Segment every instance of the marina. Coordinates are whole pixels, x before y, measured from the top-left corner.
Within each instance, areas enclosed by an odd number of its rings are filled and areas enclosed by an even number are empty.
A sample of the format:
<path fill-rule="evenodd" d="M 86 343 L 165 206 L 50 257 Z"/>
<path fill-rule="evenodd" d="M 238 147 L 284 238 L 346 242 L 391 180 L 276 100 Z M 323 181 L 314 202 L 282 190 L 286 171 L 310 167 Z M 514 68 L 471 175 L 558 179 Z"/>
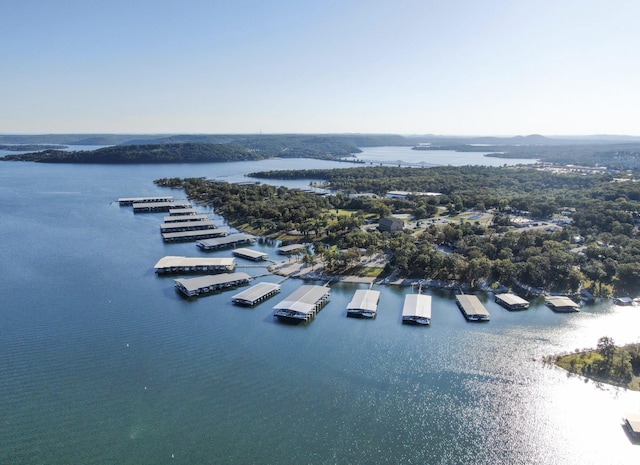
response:
<path fill-rule="evenodd" d="M 261 282 L 233 296 L 232 301 L 234 304 L 252 307 L 280 292 L 281 286 L 275 283 Z"/>
<path fill-rule="evenodd" d="M 330 294 L 330 288 L 326 286 L 312 285 L 303 285 L 274 307 L 274 317 L 287 322 L 308 322 L 315 318 L 317 313 L 328 301 Z"/>
<path fill-rule="evenodd" d="M 187 297 L 195 297 L 213 292 L 222 289 L 226 289 L 241 285 L 246 285 L 253 279 L 246 273 L 240 272 L 210 275 L 194 278 L 185 279 L 181 278 L 175 280 L 175 288 Z"/>
<path fill-rule="evenodd" d="M 422 294 L 408 294 L 405 296 L 402 313 L 402 322 L 407 324 L 430 325 L 431 321 L 431 316 L 432 300 L 431 296 Z"/>
<path fill-rule="evenodd" d="M 268 258 L 268 254 L 266 253 L 246 248 L 239 248 L 232 251 L 232 254 L 237 257 L 254 261 L 263 261 Z"/>
<path fill-rule="evenodd" d="M 529 302 L 514 294 L 507 293 L 495 294 L 495 302 L 509 310 L 524 310 L 529 308 Z"/>
<path fill-rule="evenodd" d="M 165 256 L 155 264 L 154 269 L 157 274 L 178 273 L 206 273 L 210 272 L 221 273 L 232 272 L 235 268 L 236 264 L 234 258 L 219 258 L 197 257 L 169 256 Z"/>
<path fill-rule="evenodd" d="M 151 202 L 143 202 L 133 203 L 132 206 L 134 213 L 168 212 L 171 210 L 175 210 L 186 209 L 191 207 L 191 202 L 184 200 L 186 201 L 173 201 Z"/>
<path fill-rule="evenodd" d="M 545 298 L 545 304 L 555 312 L 560 313 L 572 313 L 580 311 L 580 305 L 575 302 L 568 297 L 562 296 L 549 296 Z"/>
<path fill-rule="evenodd" d="M 178 232 L 162 233 L 162 237 L 165 242 L 181 242 L 196 241 L 200 239 L 213 238 L 227 235 L 229 231 L 221 229 L 205 229 L 207 230 L 184 231 Z"/>
<path fill-rule="evenodd" d="M 488 311 L 480 301 L 478 297 L 474 295 L 461 294 L 456 296 L 456 302 L 460 310 L 461 310 L 467 321 L 479 322 L 490 321 L 490 315 Z"/>
<path fill-rule="evenodd" d="M 173 202 L 173 196 L 153 196 L 151 197 L 137 197 L 119 198 L 118 201 L 120 206 L 131 206 L 136 203 L 148 203 L 169 202 Z"/>
<path fill-rule="evenodd" d="M 368 289 L 369 290 L 356 290 L 351 300 L 347 306 L 347 316 L 371 319 L 376 317 L 380 295 L 380 291 Z"/>
<path fill-rule="evenodd" d="M 216 229 L 216 224 L 211 220 L 208 219 L 206 220 L 186 221 L 163 223 L 159 226 L 162 233 L 178 232 L 185 231 L 192 231 L 205 230 Z"/>
<path fill-rule="evenodd" d="M 226 248 L 235 247 L 236 245 L 249 244 L 255 242 L 255 237 L 248 234 L 239 233 L 233 234 L 224 237 L 209 239 L 198 241 L 196 245 L 201 249 L 207 251 L 211 251 Z"/>

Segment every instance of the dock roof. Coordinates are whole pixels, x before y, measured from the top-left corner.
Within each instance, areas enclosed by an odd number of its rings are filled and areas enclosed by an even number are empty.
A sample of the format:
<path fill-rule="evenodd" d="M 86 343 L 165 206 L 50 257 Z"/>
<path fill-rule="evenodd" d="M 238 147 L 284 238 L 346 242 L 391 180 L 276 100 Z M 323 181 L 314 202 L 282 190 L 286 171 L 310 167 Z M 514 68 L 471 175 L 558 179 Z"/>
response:
<path fill-rule="evenodd" d="M 632 434 L 640 434 L 640 413 L 629 413 L 624 416 L 626 421 L 631 429 Z"/>
<path fill-rule="evenodd" d="M 431 307 L 432 301 L 431 296 L 420 294 L 407 294 L 405 297 L 402 313 L 402 317 L 412 317 L 431 318 Z"/>
<path fill-rule="evenodd" d="M 260 299 L 264 296 L 269 294 L 275 291 L 279 291 L 281 286 L 276 283 L 262 282 L 256 284 L 250 288 L 243 291 L 231 297 L 233 298 L 231 299 L 246 302 L 254 302 Z"/>
<path fill-rule="evenodd" d="M 555 308 L 565 307 L 566 308 L 572 308 L 579 309 L 580 305 L 575 302 L 568 297 L 562 296 L 548 296 L 545 300 L 547 304 Z"/>
<path fill-rule="evenodd" d="M 308 314 L 312 314 L 316 308 L 317 303 L 330 293 L 330 288 L 325 286 L 311 285 L 303 285 L 274 307 L 273 308 L 277 310 L 291 310 L 299 313 Z"/>
<path fill-rule="evenodd" d="M 504 293 L 500 294 L 496 294 L 495 297 L 504 302 L 508 305 L 526 305 L 530 303 L 528 301 L 514 294 L 508 293 Z"/>
<path fill-rule="evenodd" d="M 490 315 L 488 311 L 480 301 L 477 296 L 473 295 L 461 294 L 463 295 L 456 295 L 456 299 L 457 299 L 465 314 L 469 316 L 473 315 L 484 316 L 488 316 Z"/>
<path fill-rule="evenodd" d="M 206 229 L 202 230 L 173 232 L 162 233 L 163 239 L 167 241 L 183 239 L 190 238 L 196 239 L 206 237 L 220 236 L 224 236 L 228 234 L 227 230 L 219 229 Z"/>
<path fill-rule="evenodd" d="M 204 214 L 185 214 L 183 215 L 175 215 L 165 216 L 163 219 L 165 223 L 178 222 L 196 221 L 207 220 L 209 219 L 208 215 Z M 181 210 L 187 210 L 186 208 Z"/>
<path fill-rule="evenodd" d="M 304 249 L 306 247 L 302 244 L 293 244 L 284 246 L 278 248 L 278 253 L 283 254 L 289 254 L 301 249 Z"/>
<path fill-rule="evenodd" d="M 254 236 L 248 234 L 238 233 L 219 238 L 206 239 L 198 241 L 198 245 L 204 248 L 213 247 L 221 247 L 225 245 L 230 245 L 235 243 L 244 242 L 248 242 L 256 240 Z"/>
<path fill-rule="evenodd" d="M 251 276 L 243 272 L 236 272 L 234 273 L 228 273 L 216 275 L 210 275 L 187 279 L 181 278 L 176 279 L 175 282 L 180 284 L 184 289 L 191 293 L 197 292 L 200 289 L 212 286 L 219 286 L 227 283 L 231 283 L 239 281 L 251 281 Z"/>
<path fill-rule="evenodd" d="M 165 256 L 158 261 L 154 267 L 156 269 L 175 267 L 209 266 L 232 267 L 235 263 L 235 259 L 231 257 L 227 258 L 199 257 L 169 256 Z"/>
<path fill-rule="evenodd" d="M 240 248 L 233 250 L 232 254 L 242 257 L 246 257 L 252 259 L 262 259 L 268 257 L 267 253 L 262 252 L 247 248 Z"/>
<path fill-rule="evenodd" d="M 377 310 L 380 293 L 380 291 L 374 290 L 356 290 L 351 300 L 347 306 L 347 309 L 374 311 L 375 312 Z"/>

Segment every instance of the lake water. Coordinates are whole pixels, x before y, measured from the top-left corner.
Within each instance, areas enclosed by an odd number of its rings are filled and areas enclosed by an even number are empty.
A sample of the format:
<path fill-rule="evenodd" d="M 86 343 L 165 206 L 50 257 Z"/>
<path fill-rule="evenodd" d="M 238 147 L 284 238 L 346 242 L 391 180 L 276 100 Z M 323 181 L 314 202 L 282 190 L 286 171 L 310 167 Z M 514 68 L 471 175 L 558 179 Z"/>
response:
<path fill-rule="evenodd" d="M 542 356 L 592 346 L 605 334 L 620 343 L 639 341 L 640 309 L 601 303 L 576 314 L 556 314 L 537 301 L 528 312 L 509 312 L 482 295 L 492 320 L 485 324 L 466 323 L 449 292 L 433 292 L 433 320 L 430 328 L 401 325 L 402 298 L 410 289 L 383 286 L 377 320 L 369 321 L 346 318 L 346 305 L 359 285 L 332 285 L 331 301 L 308 326 L 279 325 L 272 317 L 272 307 L 302 283 L 293 279 L 282 282 L 282 293 L 250 310 L 231 305 L 232 290 L 190 301 L 176 294 L 172 278 L 155 276 L 152 266 L 164 255 L 203 256 L 193 243 L 163 244 L 158 230 L 164 214 L 136 214 L 116 202 L 118 197 L 167 194 L 151 182 L 159 177 L 192 176 L 243 181 L 245 172 L 283 168 L 345 167 L 344 163 L 303 160 L 270 160 L 253 163 L 136 166 L 60 165 L 0 162 L 0 238 L 2 242 L 0 293 L 0 463 L 5 464 L 362 464 L 637 464 L 640 448 L 629 443 L 619 420 L 626 411 L 640 412 L 640 394 L 594 384 L 541 363 Z M 265 271 L 240 260 L 238 270 L 257 276 Z M 258 243 L 254 247 L 277 259 L 273 247 Z M 255 281 L 280 281 L 278 276 L 265 276 Z M 197 208 L 216 217 L 208 207 Z M 227 250 L 215 256 L 231 256 Z"/>

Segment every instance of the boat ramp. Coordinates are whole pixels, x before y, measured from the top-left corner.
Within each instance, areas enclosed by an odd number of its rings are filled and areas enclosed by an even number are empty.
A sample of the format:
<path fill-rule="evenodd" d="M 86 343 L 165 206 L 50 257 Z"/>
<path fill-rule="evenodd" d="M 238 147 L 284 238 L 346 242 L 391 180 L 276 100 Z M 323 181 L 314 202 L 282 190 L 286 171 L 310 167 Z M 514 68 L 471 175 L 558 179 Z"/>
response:
<path fill-rule="evenodd" d="M 480 301 L 478 297 L 473 295 L 460 294 L 462 295 L 456 295 L 456 302 L 458 306 L 467 320 L 468 321 L 490 321 L 490 315 L 488 311 Z"/>
<path fill-rule="evenodd" d="M 267 253 L 261 252 L 247 248 L 239 248 L 232 251 L 233 255 L 238 257 L 254 261 L 260 261 L 265 260 L 269 257 Z"/>
<path fill-rule="evenodd" d="M 234 304 L 248 306 L 254 306 L 263 301 L 280 292 L 281 288 L 280 284 L 264 282 L 255 285 L 248 289 L 243 291 L 240 293 L 233 296 L 232 301 Z"/>
<path fill-rule="evenodd" d="M 545 300 L 545 304 L 549 307 L 555 312 L 561 313 L 565 313 L 580 312 L 580 305 L 576 303 L 568 297 L 562 296 L 548 296 Z"/>
<path fill-rule="evenodd" d="M 194 278 L 186 279 L 180 278 L 175 280 L 175 285 L 176 289 L 188 297 L 194 297 L 210 293 L 217 290 L 230 288 L 235 286 L 248 284 L 252 278 L 247 273 L 239 272 L 228 273 L 217 275 L 210 275 Z"/>
<path fill-rule="evenodd" d="M 202 250 L 209 251 L 233 247 L 244 244 L 249 244 L 255 242 L 255 237 L 248 234 L 243 234 L 232 234 L 224 237 L 209 239 L 198 241 L 196 245 Z"/>
<path fill-rule="evenodd" d="M 205 229 L 207 230 L 184 231 L 178 232 L 174 232 L 162 233 L 162 237 L 165 242 L 179 242 L 196 241 L 200 239 L 212 238 L 216 237 L 225 236 L 229 233 L 225 230 L 221 229 Z"/>
<path fill-rule="evenodd" d="M 310 285 L 302 285 L 295 291 L 274 307 L 274 317 L 286 322 L 308 322 L 312 320 L 320 309 L 327 303 L 330 295 L 330 288 L 326 286 Z"/>
<path fill-rule="evenodd" d="M 495 294 L 495 302 L 509 310 L 524 310 L 529 308 L 529 302 L 514 294 L 507 293 Z"/>
<path fill-rule="evenodd" d="M 230 272 L 234 270 L 236 265 L 234 258 L 219 258 L 199 257 L 165 256 L 158 261 L 154 267 L 156 273 L 160 274 L 175 273 L 204 273 L 213 272 L 217 273 Z"/>
<path fill-rule="evenodd" d="M 365 318 L 371 319 L 376 317 L 380 294 L 380 291 L 367 289 L 369 290 L 356 290 L 352 299 L 347 306 L 347 316 Z"/>
<path fill-rule="evenodd" d="M 402 313 L 402 322 L 407 324 L 430 325 L 431 321 L 431 315 L 432 299 L 430 295 L 416 294 L 407 294 L 404 301 Z"/>

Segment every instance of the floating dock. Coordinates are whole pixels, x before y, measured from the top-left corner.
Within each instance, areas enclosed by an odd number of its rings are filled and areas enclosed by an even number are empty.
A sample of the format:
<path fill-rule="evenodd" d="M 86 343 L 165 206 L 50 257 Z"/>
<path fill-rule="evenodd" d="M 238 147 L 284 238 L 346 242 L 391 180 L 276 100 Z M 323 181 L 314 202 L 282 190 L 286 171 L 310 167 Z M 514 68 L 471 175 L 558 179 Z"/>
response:
<path fill-rule="evenodd" d="M 430 325 L 431 321 L 431 314 L 432 300 L 431 296 L 419 294 L 407 294 L 405 297 L 402 313 L 402 322 L 407 324 Z"/>
<path fill-rule="evenodd" d="M 488 311 L 480 301 L 476 295 L 467 295 L 463 294 L 461 295 L 456 295 L 457 304 L 460 309 L 467 320 L 468 321 L 490 321 L 490 315 Z"/>
<path fill-rule="evenodd" d="M 278 254 L 285 255 L 291 255 L 304 250 L 306 247 L 302 244 L 290 244 L 292 245 L 283 246 L 278 248 L 277 250 Z"/>
<path fill-rule="evenodd" d="M 225 236 L 229 233 L 225 230 L 221 229 L 205 229 L 207 230 L 186 231 L 178 232 L 162 233 L 162 237 L 165 242 L 179 242 L 196 241 L 202 239 L 218 237 Z"/>
<path fill-rule="evenodd" d="M 169 256 L 165 256 L 158 261 L 154 267 L 156 273 L 160 274 L 173 273 L 204 273 L 213 272 L 220 273 L 234 271 L 236 264 L 234 258 L 219 258 L 197 257 Z"/>
<path fill-rule="evenodd" d="M 204 214 L 185 214 L 181 215 L 172 215 L 163 217 L 164 223 L 182 222 L 186 222 L 199 221 L 209 220 L 208 216 Z"/>
<path fill-rule="evenodd" d="M 146 203 L 169 202 L 173 202 L 173 196 L 153 196 L 151 197 L 139 197 L 119 198 L 118 201 L 120 206 L 131 206 L 135 203 Z"/>
<path fill-rule="evenodd" d="M 243 244 L 247 244 L 255 242 L 255 237 L 251 235 L 239 233 L 241 234 L 234 234 L 226 236 L 226 237 L 210 239 L 198 241 L 196 245 L 203 250 L 208 251 L 232 247 Z"/>
<path fill-rule="evenodd" d="M 580 305 L 576 303 L 568 297 L 562 296 L 548 296 L 545 300 L 545 304 L 549 307 L 555 312 L 562 313 L 571 313 L 580 311 Z"/>
<path fill-rule="evenodd" d="M 191 207 L 188 207 L 184 208 L 170 208 L 168 211 L 170 216 L 196 215 L 197 214 L 196 209 Z"/>
<path fill-rule="evenodd" d="M 347 316 L 352 317 L 368 318 L 370 319 L 376 317 L 380 294 L 380 291 L 372 290 L 356 290 L 352 299 L 347 306 Z"/>
<path fill-rule="evenodd" d="M 246 248 L 239 248 L 232 251 L 233 255 L 238 257 L 255 261 L 265 260 L 269 257 L 267 253 L 261 252 Z"/>
<path fill-rule="evenodd" d="M 640 413 L 627 413 L 623 419 L 623 424 L 631 438 L 637 441 L 640 440 Z"/>
<path fill-rule="evenodd" d="M 263 282 L 257 284 L 246 290 L 232 297 L 232 301 L 234 304 L 248 306 L 253 306 L 267 299 L 280 292 L 281 287 L 280 284 Z"/>
<path fill-rule="evenodd" d="M 171 210 L 182 209 L 186 209 L 191 207 L 191 202 L 184 200 L 186 201 L 153 202 L 144 202 L 134 203 L 132 205 L 134 213 L 162 212 L 167 212 Z"/>
<path fill-rule="evenodd" d="M 212 229 L 216 229 L 216 224 L 211 220 L 200 220 L 192 221 L 161 223 L 160 228 L 161 232 L 164 233 L 186 231 L 207 230 Z"/>
<path fill-rule="evenodd" d="M 175 280 L 175 288 L 188 297 L 194 297 L 209 293 L 217 290 L 229 288 L 240 285 L 248 284 L 252 278 L 247 273 L 239 272 L 225 274 L 204 276 L 195 278 L 185 279 L 180 278 Z"/>
<path fill-rule="evenodd" d="M 330 288 L 326 286 L 310 285 L 303 285 L 274 307 L 274 317 L 284 321 L 293 322 L 307 322 L 313 319 L 317 313 L 328 301 L 330 294 Z"/>
<path fill-rule="evenodd" d="M 507 293 L 495 294 L 495 302 L 509 310 L 524 310 L 529 308 L 529 302 L 514 294 Z"/>

